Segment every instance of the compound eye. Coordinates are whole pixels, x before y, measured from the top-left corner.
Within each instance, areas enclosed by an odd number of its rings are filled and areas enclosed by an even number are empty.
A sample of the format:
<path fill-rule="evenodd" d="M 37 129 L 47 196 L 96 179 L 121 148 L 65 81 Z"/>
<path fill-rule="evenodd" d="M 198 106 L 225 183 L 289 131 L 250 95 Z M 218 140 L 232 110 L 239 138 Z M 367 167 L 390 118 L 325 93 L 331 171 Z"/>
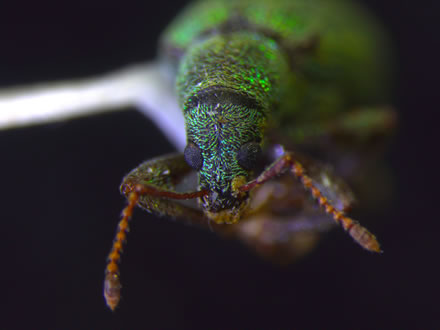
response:
<path fill-rule="evenodd" d="M 201 151 L 198 146 L 191 142 L 189 142 L 185 148 L 184 151 L 184 156 L 185 160 L 190 167 L 197 171 L 199 171 L 202 167 L 203 163 L 203 159 Z"/>
<path fill-rule="evenodd" d="M 258 142 L 250 142 L 245 144 L 239 149 L 239 150 L 236 155 L 238 164 L 241 166 L 245 169 L 250 170 L 254 168 L 257 164 L 259 158 L 261 154 L 261 148 Z"/>

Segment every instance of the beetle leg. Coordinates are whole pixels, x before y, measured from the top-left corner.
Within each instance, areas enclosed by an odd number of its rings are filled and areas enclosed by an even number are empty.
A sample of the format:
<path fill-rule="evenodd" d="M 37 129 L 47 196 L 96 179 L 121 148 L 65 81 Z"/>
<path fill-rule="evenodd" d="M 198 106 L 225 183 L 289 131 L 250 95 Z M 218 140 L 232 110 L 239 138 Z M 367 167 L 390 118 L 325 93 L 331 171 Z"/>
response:
<path fill-rule="evenodd" d="M 202 196 L 184 195 L 179 191 L 195 191 L 197 182 L 196 176 L 192 177 L 193 171 L 186 163 L 182 154 L 176 153 L 149 160 L 141 164 L 124 177 L 123 181 L 120 187 L 121 192 L 128 198 L 136 185 L 144 186 L 145 190 L 140 196 L 138 205 L 147 211 L 154 214 L 177 218 L 187 217 L 192 217 L 198 220 L 206 220 L 201 211 L 196 209 L 197 206 L 192 207 L 176 202 L 176 200 L 189 199 L 194 199 Z"/>
<path fill-rule="evenodd" d="M 292 214 L 291 210 L 302 210 L 306 208 L 304 194 L 304 190 L 296 185 L 294 179 L 290 176 L 282 176 L 261 185 L 256 189 L 252 190 L 250 205 L 249 209 L 246 213 L 247 216 L 264 212 L 268 212 L 272 214 L 279 214 L 281 209 L 283 214 Z M 295 154 L 296 157 L 307 170 L 307 174 L 313 181 L 313 182 L 325 197 L 333 202 L 334 207 L 339 211 L 348 212 L 356 201 L 353 193 L 346 183 L 340 177 L 336 175 L 331 167 L 327 165 L 299 154 Z"/>
<path fill-rule="evenodd" d="M 249 207 L 251 211 L 245 214 L 245 218 L 231 226 L 224 226 L 223 232 L 228 237 L 242 240 L 250 249 L 254 250 L 260 255 L 278 263 L 289 263 L 311 251 L 316 245 L 322 233 L 335 226 L 334 221 L 317 209 L 315 203 L 304 192 L 303 188 L 295 183 L 295 179 L 291 176 L 284 175 L 268 182 L 252 190 Z M 347 198 L 338 196 L 341 200 Z"/>
<path fill-rule="evenodd" d="M 131 217 L 135 206 L 139 205 L 147 210 L 158 214 L 176 217 L 189 217 L 193 223 L 201 224 L 206 226 L 206 222 L 202 212 L 188 206 L 178 203 L 177 200 L 185 200 L 198 198 L 206 194 L 206 191 L 180 192 L 176 192 L 176 186 L 191 170 L 180 153 L 171 155 L 147 161 L 136 168 L 125 177 L 121 186 L 121 192 L 127 196 L 128 204 L 122 212 L 122 218 L 118 224 L 118 228 L 108 260 L 104 285 L 104 296 L 109 307 L 114 310 L 119 303 L 121 286 L 119 278 L 119 271 L 118 264 L 120 260 L 123 245 L 126 239 L 126 235 L 129 228 L 129 220 Z"/>
<path fill-rule="evenodd" d="M 322 214 L 316 212 L 313 214 L 302 212 L 291 217 L 279 216 L 265 212 L 253 215 L 245 220 L 234 225 L 232 234 L 246 243 L 250 248 L 255 250 L 260 255 L 278 263 L 290 263 L 296 259 L 305 255 L 313 249 L 317 244 L 322 233 L 327 231 L 334 226 L 334 222 L 328 217 Z"/>
<path fill-rule="evenodd" d="M 347 233 L 360 245 L 367 250 L 375 252 L 381 252 L 379 244 L 375 236 L 357 222 L 345 215 L 343 210 L 339 208 L 331 199 L 327 198 L 319 187 L 305 171 L 303 165 L 299 162 L 294 153 L 287 152 L 281 156 L 274 162 L 261 174 L 254 180 L 238 188 L 241 191 L 248 191 L 262 184 L 287 170 L 301 181 L 302 185 L 306 188 L 317 201 L 320 206 L 324 209 L 327 214 L 331 215 L 336 223 L 340 224 Z"/>
<path fill-rule="evenodd" d="M 295 177 L 284 175 L 267 182 L 252 190 L 249 208 L 250 212 L 246 214 L 244 219 L 233 226 L 227 226 L 229 235 L 241 240 L 260 255 L 278 263 L 289 263 L 311 251 L 317 244 L 323 233 L 335 226 L 335 222 L 329 217 L 316 208 L 316 204 L 304 193 L 304 189 L 295 183 Z M 340 178 L 335 175 L 329 167 L 302 156 L 301 160 L 307 168 L 309 175 L 327 198 L 331 199 L 337 209 L 345 211 L 350 208 L 354 200 L 351 191 Z"/>

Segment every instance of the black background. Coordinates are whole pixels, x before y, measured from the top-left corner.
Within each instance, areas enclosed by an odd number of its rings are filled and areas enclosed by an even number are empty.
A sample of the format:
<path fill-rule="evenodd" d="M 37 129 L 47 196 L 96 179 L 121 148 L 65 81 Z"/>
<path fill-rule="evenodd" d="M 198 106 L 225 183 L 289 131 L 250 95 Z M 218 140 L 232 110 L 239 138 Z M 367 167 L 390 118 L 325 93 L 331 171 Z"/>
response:
<path fill-rule="evenodd" d="M 438 248 L 437 135 L 438 99 L 438 25 L 440 5 L 434 1 L 372 1 L 364 1 L 382 21 L 390 32 L 395 43 L 397 68 L 394 103 L 400 114 L 400 129 L 387 155 L 396 183 L 393 203 L 370 226 L 383 243 L 385 254 L 378 256 L 362 251 L 341 230 L 332 232 L 315 252 L 297 264 L 281 268 L 262 261 L 237 242 L 223 240 L 212 234 L 151 216 L 144 212 L 136 212 L 122 264 L 123 300 L 115 313 L 109 312 L 102 297 L 102 283 L 106 258 L 124 200 L 117 190 L 122 176 L 143 160 L 172 151 L 172 147 L 153 124 L 135 111 L 96 116 L 78 120 L 4 132 L 0 132 L 1 205 L 0 312 L 2 329 L 379 329 L 440 329 L 438 302 L 439 291 Z M 99 74 L 124 65 L 154 58 L 158 35 L 184 3 L 103 1 L 18 2 L 0 5 L 0 82 L 2 86 Z"/>

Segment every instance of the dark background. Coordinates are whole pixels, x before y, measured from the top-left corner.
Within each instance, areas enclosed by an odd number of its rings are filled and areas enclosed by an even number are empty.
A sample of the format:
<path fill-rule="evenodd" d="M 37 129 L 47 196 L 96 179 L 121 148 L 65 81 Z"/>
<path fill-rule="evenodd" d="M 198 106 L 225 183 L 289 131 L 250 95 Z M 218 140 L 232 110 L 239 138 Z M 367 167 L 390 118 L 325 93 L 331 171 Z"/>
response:
<path fill-rule="evenodd" d="M 1 223 L 0 242 L 1 324 L 3 329 L 375 329 L 440 329 L 438 302 L 439 293 L 438 244 L 438 134 L 434 128 L 438 125 L 438 27 L 440 5 L 435 1 L 372 1 L 365 1 L 388 28 L 395 44 L 398 71 L 393 99 L 400 116 L 400 129 L 386 157 L 395 179 L 394 201 L 369 227 L 382 241 L 385 253 L 379 256 L 368 253 L 357 247 L 341 230 L 330 233 L 316 251 L 299 263 L 283 268 L 261 261 L 238 242 L 223 240 L 212 234 L 136 211 L 122 265 L 123 299 L 115 314 L 108 310 L 102 296 L 102 283 L 106 260 L 120 212 L 126 202 L 117 190 L 122 176 L 143 160 L 172 151 L 172 147 L 151 122 L 135 111 L 96 116 L 78 120 L 4 132 L 0 132 Z M 128 64 L 154 58 L 158 35 L 184 4 L 168 2 L 127 2 L 106 0 L 88 2 L 18 2 L 0 5 L 0 82 L 2 86 L 99 74 Z"/>

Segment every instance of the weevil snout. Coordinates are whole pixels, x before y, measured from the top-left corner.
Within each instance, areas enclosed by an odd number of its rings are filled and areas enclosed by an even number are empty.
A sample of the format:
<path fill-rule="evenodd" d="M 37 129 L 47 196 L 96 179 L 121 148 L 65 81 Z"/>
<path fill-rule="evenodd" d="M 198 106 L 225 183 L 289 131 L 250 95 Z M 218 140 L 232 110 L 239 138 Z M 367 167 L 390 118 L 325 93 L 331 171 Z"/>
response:
<path fill-rule="evenodd" d="M 196 103 L 193 99 L 189 104 L 185 116 L 187 139 L 187 145 L 184 151 L 184 159 L 190 167 L 199 173 L 199 189 L 211 192 L 201 199 L 201 206 L 206 214 L 217 223 L 232 223 L 238 219 L 247 205 L 248 194 L 238 192 L 238 186 L 246 183 L 251 177 L 258 163 L 262 152 L 261 145 L 264 125 L 266 119 L 264 113 L 260 112 L 255 102 L 235 91 L 213 88 L 203 92 L 203 98 L 199 95 L 194 98 L 200 100 Z"/>
<path fill-rule="evenodd" d="M 214 191 L 209 193 L 203 197 L 203 206 L 205 210 L 212 212 L 219 212 L 226 209 L 230 209 L 240 207 L 240 205 L 246 201 L 248 195 L 243 195 L 239 197 L 235 196 L 231 193 L 224 194 L 220 194 Z"/>
<path fill-rule="evenodd" d="M 225 223 L 230 224 L 237 222 L 240 218 L 247 207 L 248 203 L 248 194 L 243 194 L 240 196 L 233 196 L 232 194 L 226 195 L 220 195 L 215 192 L 211 192 L 206 196 L 202 198 L 202 205 L 204 209 L 207 216 L 217 224 L 221 224 Z"/>
<path fill-rule="evenodd" d="M 229 185 L 230 189 L 225 192 L 212 191 L 202 198 L 202 206 L 204 209 L 206 214 L 210 219 L 219 224 L 226 223 L 233 223 L 237 222 L 247 208 L 249 199 L 249 194 L 246 192 L 239 192 L 238 188 L 246 182 L 246 178 L 243 176 L 238 176 L 233 179 Z"/>

